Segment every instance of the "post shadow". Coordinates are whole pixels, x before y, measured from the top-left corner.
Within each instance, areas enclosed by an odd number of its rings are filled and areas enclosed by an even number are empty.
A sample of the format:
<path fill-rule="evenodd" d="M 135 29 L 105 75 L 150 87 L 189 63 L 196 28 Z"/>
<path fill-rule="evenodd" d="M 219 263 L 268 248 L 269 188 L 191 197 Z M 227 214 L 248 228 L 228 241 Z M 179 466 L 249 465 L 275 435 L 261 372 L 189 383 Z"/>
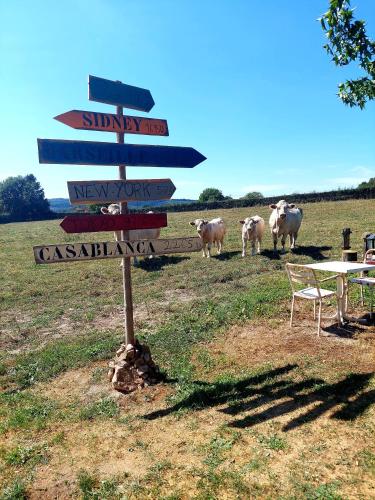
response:
<path fill-rule="evenodd" d="M 323 379 L 309 378 L 300 382 L 292 382 L 290 378 L 280 379 L 299 366 L 289 364 L 255 376 L 232 382 L 219 382 L 211 384 L 198 381 L 194 382 L 196 389 L 187 397 L 169 408 L 155 411 L 143 416 L 144 419 L 152 420 L 166 416 L 183 409 L 198 411 L 226 404 L 227 406 L 219 411 L 234 417 L 244 412 L 253 412 L 249 415 L 232 421 L 227 425 L 237 428 L 245 428 L 305 409 L 315 403 L 314 407 L 293 418 L 283 427 L 283 431 L 289 431 L 317 419 L 330 410 L 335 410 L 331 418 L 343 420 L 354 420 L 364 413 L 375 401 L 375 390 L 365 391 L 373 373 L 357 374 L 348 375 L 341 381 L 331 384 L 326 384 Z M 267 408 L 259 412 L 255 411 L 266 404 Z"/>

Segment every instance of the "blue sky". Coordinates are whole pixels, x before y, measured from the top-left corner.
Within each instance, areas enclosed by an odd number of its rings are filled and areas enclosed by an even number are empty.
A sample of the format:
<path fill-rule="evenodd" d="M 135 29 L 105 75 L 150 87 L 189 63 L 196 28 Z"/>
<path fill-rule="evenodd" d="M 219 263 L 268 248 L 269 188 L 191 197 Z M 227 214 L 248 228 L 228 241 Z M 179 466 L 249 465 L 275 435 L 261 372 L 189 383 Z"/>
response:
<path fill-rule="evenodd" d="M 115 134 L 74 130 L 54 120 L 54 116 L 73 109 L 114 112 L 114 107 L 87 100 L 87 78 L 89 74 L 150 89 L 156 104 L 150 113 L 137 115 L 168 119 L 170 137 L 125 136 L 126 142 L 133 143 L 192 146 L 208 158 L 194 169 L 164 169 L 131 167 L 127 169 L 128 177 L 135 179 L 170 177 L 178 187 L 174 197 L 196 198 L 205 187 L 218 187 L 224 194 L 239 197 L 249 191 L 260 191 L 265 195 L 321 190 L 353 186 L 375 175 L 375 102 L 369 103 L 364 111 L 345 107 L 336 96 L 338 82 L 361 74 L 358 67 L 336 68 L 323 50 L 324 35 L 316 19 L 327 9 L 328 0 L 228 0 L 64 0 L 57 2 L 14 0 L 0 2 L 1 42 L 0 84 L 2 100 L 0 164 L 0 180 L 10 176 L 33 173 L 41 183 L 47 197 L 67 197 L 66 181 L 74 180 L 117 179 L 117 167 L 39 165 L 36 138 L 108 141 L 115 141 Z M 375 0 L 353 0 L 357 17 L 366 19 L 370 36 L 375 37 Z"/>

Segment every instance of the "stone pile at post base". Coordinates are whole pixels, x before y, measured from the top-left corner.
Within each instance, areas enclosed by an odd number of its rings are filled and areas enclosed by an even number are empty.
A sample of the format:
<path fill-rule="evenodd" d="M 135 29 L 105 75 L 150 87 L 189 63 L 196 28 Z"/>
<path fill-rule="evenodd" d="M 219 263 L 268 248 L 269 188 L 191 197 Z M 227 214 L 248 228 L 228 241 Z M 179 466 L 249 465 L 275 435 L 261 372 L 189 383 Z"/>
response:
<path fill-rule="evenodd" d="M 126 392 L 131 392 L 139 388 L 157 383 L 162 378 L 158 368 L 152 360 L 150 349 L 146 345 L 142 345 L 136 340 L 135 345 L 131 344 L 122 344 L 120 348 L 116 353 L 115 359 L 109 362 L 108 378 L 115 390 Z"/>

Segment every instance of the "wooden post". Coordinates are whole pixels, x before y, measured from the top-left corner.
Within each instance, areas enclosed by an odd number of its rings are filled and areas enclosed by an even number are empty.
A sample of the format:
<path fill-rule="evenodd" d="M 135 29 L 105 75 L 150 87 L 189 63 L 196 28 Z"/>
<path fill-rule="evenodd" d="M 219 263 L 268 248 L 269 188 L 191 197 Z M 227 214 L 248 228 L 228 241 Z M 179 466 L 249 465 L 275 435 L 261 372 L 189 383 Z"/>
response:
<path fill-rule="evenodd" d="M 125 343 L 135 345 L 133 314 L 132 287 L 131 278 L 131 262 L 130 258 L 123 258 L 122 261 L 123 286 L 124 294 L 124 315 L 125 337 Z M 119 178 L 122 180 L 126 180 L 126 165 L 119 165 Z M 120 213 L 124 214 L 128 213 L 127 202 L 120 202 Z M 124 144 L 124 133 L 116 133 L 117 137 L 117 143 Z M 121 231 L 121 240 L 129 240 L 129 231 Z M 123 106 L 117 106 L 117 116 L 123 116 Z"/>

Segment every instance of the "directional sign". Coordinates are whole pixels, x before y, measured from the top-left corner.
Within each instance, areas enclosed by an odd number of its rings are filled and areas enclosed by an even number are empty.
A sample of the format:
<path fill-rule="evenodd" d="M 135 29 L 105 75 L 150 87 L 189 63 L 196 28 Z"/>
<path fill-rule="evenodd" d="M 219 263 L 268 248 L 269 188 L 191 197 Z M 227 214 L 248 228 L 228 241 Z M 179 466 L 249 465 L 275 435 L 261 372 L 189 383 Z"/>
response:
<path fill-rule="evenodd" d="M 113 114 L 76 110 L 72 110 L 54 117 L 55 119 L 73 128 L 78 129 L 100 131 L 117 132 L 115 133 L 124 132 L 134 134 L 165 136 L 169 136 L 167 121 L 162 119 L 155 119 L 130 116 L 121 116 Z"/>
<path fill-rule="evenodd" d="M 69 215 L 64 218 L 60 225 L 66 233 L 77 233 L 90 232 L 113 231 L 160 228 L 167 226 L 167 216 L 164 212 L 157 214 L 126 214 L 112 215 L 108 214 L 104 215 Z"/>
<path fill-rule="evenodd" d="M 69 200 L 73 204 L 116 203 L 114 202 L 137 201 L 167 200 L 171 198 L 176 188 L 170 179 L 154 179 L 152 180 L 125 180 L 93 181 L 68 181 Z"/>
<path fill-rule="evenodd" d="M 121 258 L 128 257 L 193 252 L 198 251 L 202 249 L 202 240 L 198 237 L 191 237 L 187 238 L 124 241 L 97 242 L 89 243 L 74 243 L 54 245 L 37 246 L 33 247 L 35 260 L 36 264 L 44 264 L 99 259 Z"/>
<path fill-rule="evenodd" d="M 117 165 L 155 167 L 162 167 L 191 168 L 197 165 L 207 158 L 193 148 L 187 147 L 140 145 L 111 143 L 103 142 L 77 141 L 42 139 L 38 139 L 39 163 L 60 164 L 103 165 Z"/>
<path fill-rule="evenodd" d="M 149 90 L 97 77 L 89 75 L 89 100 L 115 105 L 146 112 L 150 111 L 155 103 Z"/>

